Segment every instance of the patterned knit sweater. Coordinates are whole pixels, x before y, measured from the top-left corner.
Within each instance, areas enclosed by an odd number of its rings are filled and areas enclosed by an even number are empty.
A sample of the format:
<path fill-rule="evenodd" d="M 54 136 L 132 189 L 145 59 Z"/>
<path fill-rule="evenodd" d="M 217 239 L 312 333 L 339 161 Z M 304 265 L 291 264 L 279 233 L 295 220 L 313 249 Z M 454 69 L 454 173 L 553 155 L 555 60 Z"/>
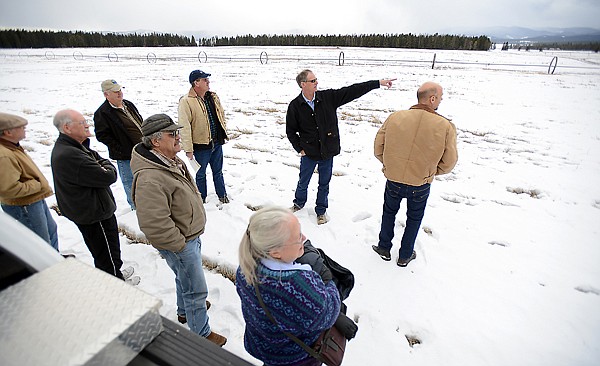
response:
<path fill-rule="evenodd" d="M 309 270 L 271 270 L 262 264 L 258 264 L 257 271 L 259 284 L 259 290 L 266 306 L 279 324 L 275 325 L 269 320 L 257 299 L 254 288 L 248 284 L 240 268 L 238 268 L 236 276 L 236 288 L 241 300 L 242 311 L 246 324 L 244 342 L 246 351 L 267 365 L 296 365 L 304 363 L 309 356 L 307 352 L 284 334 L 282 330 L 292 333 L 309 346 L 312 346 L 322 331 L 333 326 L 340 310 L 340 300 L 338 291 L 332 280 L 326 286 L 317 272 Z"/>

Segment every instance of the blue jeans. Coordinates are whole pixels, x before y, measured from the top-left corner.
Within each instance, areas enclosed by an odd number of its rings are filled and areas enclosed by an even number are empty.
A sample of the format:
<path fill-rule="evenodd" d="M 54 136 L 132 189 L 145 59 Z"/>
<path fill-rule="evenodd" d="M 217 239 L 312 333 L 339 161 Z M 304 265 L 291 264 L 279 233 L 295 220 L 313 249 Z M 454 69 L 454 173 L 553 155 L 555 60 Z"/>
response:
<path fill-rule="evenodd" d="M 407 216 L 406 225 L 402 239 L 399 254 L 399 259 L 408 259 L 412 254 L 417 235 L 423 218 L 426 205 L 430 190 L 430 184 L 428 183 L 417 187 L 395 182 L 388 180 L 385 187 L 383 210 L 381 228 L 379 235 L 379 247 L 389 250 L 393 247 L 392 241 L 394 234 L 395 217 L 400 207 L 401 200 L 406 197 L 407 203 Z"/>
<path fill-rule="evenodd" d="M 178 314 L 186 316 L 190 330 L 206 338 L 211 332 L 208 320 L 206 305 L 206 300 L 208 293 L 208 288 L 206 283 L 202 265 L 201 248 L 200 236 L 187 242 L 184 248 L 181 252 L 176 252 L 165 250 L 159 250 L 161 255 L 175 274 Z"/>
<path fill-rule="evenodd" d="M 52 246 L 55 250 L 59 251 L 58 244 L 57 225 L 53 219 L 46 203 L 43 199 L 29 205 L 21 206 L 1 204 L 3 211 L 17 220 L 39 236 Z"/>
<path fill-rule="evenodd" d="M 328 207 L 328 202 L 329 184 L 332 176 L 333 158 L 325 160 L 314 160 L 304 156 L 301 157 L 299 179 L 295 194 L 294 204 L 299 207 L 303 207 L 307 200 L 307 189 L 313 173 L 316 166 L 318 166 L 318 171 L 319 179 L 315 211 L 317 215 L 324 215 Z"/>
<path fill-rule="evenodd" d="M 194 156 L 200 167 L 196 174 L 196 184 L 203 200 L 205 201 L 207 194 L 206 171 L 209 164 L 211 168 L 214 186 L 216 193 L 219 198 L 223 198 L 227 195 L 222 171 L 223 163 L 223 153 L 221 144 L 214 144 L 211 149 L 201 150 L 194 150 Z"/>
<path fill-rule="evenodd" d="M 117 160 L 117 164 L 120 178 L 122 182 L 126 196 L 128 202 L 132 210 L 135 210 L 135 206 L 132 199 L 131 194 L 132 184 L 133 180 L 133 176 L 132 171 L 130 165 L 130 160 Z"/>

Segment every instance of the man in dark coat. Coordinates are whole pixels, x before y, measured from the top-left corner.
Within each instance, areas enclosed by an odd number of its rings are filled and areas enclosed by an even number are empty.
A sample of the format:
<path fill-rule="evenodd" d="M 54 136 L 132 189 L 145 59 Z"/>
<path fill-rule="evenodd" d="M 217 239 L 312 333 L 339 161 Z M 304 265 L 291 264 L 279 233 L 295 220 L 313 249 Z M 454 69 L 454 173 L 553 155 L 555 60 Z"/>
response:
<path fill-rule="evenodd" d="M 329 218 L 325 215 L 328 205 L 329 183 L 332 175 L 333 157 L 340 153 L 340 141 L 337 114 L 337 108 L 381 86 L 391 87 L 393 79 L 374 80 L 355 84 L 339 89 L 332 89 L 317 91 L 318 83 L 317 78 L 311 70 L 304 70 L 297 75 L 296 80 L 302 91 L 296 98 L 291 101 L 288 107 L 286 118 L 286 134 L 293 147 L 301 156 L 299 179 L 296 190 L 292 208 L 294 212 L 302 209 L 307 200 L 307 189 L 314 170 L 318 165 L 319 180 L 315 211 L 317 215 L 317 224 L 323 224 L 327 222 Z"/>
<path fill-rule="evenodd" d="M 141 126 L 143 119 L 134 104 L 127 100 L 123 99 L 123 94 L 122 87 L 114 80 L 110 79 L 102 82 L 101 86 L 105 99 L 104 103 L 98 108 L 94 114 L 94 121 L 95 133 L 97 140 L 108 146 L 109 157 L 117 161 L 118 170 L 128 202 L 133 211 L 135 208 L 131 195 L 131 187 L 133 179 L 130 163 L 133 146 L 140 142 L 142 137 Z"/>
<path fill-rule="evenodd" d="M 75 223 L 79 229 L 87 246 L 91 253 L 94 260 L 95 267 L 123 280 L 123 275 L 120 270 L 122 264 L 117 223 L 114 213 L 116 208 L 115 201 L 109 186 L 117 180 L 117 170 L 108 159 L 104 159 L 96 152 L 90 148 L 90 136 L 89 125 L 82 114 L 73 110 L 61 110 L 54 117 L 53 123 L 60 133 L 51 154 L 51 164 L 57 201 L 61 214 Z"/>

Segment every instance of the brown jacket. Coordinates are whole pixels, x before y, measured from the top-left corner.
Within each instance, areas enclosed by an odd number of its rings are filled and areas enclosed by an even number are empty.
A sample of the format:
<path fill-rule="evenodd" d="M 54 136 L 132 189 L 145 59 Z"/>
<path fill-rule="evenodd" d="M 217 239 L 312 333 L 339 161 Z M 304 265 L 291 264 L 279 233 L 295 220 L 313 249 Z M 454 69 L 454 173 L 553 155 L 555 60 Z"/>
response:
<path fill-rule="evenodd" d="M 20 145 L 16 145 L 0 137 L 0 202 L 7 205 L 22 206 L 34 203 L 51 196 L 53 192 L 48 182 L 31 158 Z"/>
<path fill-rule="evenodd" d="M 374 146 L 374 154 L 383 164 L 383 172 L 388 180 L 413 186 L 418 186 L 432 182 L 435 176 L 449 173 L 454 167 L 457 161 L 456 128 L 453 123 L 425 105 L 417 104 L 409 110 L 395 112 L 390 115 L 376 134 Z"/>
<path fill-rule="evenodd" d="M 193 144 L 199 144 L 204 145 L 209 144 L 212 139 L 211 137 L 210 126 L 208 119 L 208 115 L 205 104 L 199 100 L 198 94 L 191 87 L 189 93 L 180 98 L 178 109 L 178 124 L 182 126 L 181 135 L 181 141 L 182 147 L 185 152 L 193 152 Z M 206 93 L 211 93 L 214 102 L 218 120 L 226 135 L 226 121 L 224 111 L 221 105 L 219 97 L 214 93 L 210 91 Z"/>
<path fill-rule="evenodd" d="M 202 199 L 190 174 L 184 166 L 185 172 L 181 171 L 178 167 L 168 167 L 141 143 L 134 147 L 132 154 L 131 165 L 134 176 L 132 187 L 132 196 L 135 204 L 139 227 L 154 248 L 180 252 L 185 246 L 186 241 L 196 238 L 204 232 L 206 220 L 205 210 L 203 206 Z"/>

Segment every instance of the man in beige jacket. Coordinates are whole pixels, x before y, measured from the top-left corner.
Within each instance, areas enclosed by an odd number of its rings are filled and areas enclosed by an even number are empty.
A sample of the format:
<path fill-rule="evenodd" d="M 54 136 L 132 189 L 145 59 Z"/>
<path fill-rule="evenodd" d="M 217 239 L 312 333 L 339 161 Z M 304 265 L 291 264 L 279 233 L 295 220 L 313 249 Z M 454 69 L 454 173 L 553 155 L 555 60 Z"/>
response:
<path fill-rule="evenodd" d="M 227 339 L 211 330 L 207 313 L 207 301 L 208 289 L 205 279 L 202 264 L 200 235 L 204 232 L 206 217 L 204 207 L 199 193 L 183 161 L 176 156 L 181 149 L 180 142 L 180 126 L 174 123 L 167 114 L 157 114 L 149 117 L 142 123 L 142 142 L 135 146 L 132 153 L 131 166 L 134 176 L 132 188 L 132 195 L 140 228 L 152 246 L 156 248 L 175 274 L 178 320 L 182 323 L 187 322 L 192 331 L 220 346 L 224 345 Z"/>
<path fill-rule="evenodd" d="M 207 194 L 206 171 L 209 164 L 211 167 L 213 181 L 216 193 L 221 203 L 229 203 L 222 170 L 223 166 L 223 153 L 222 146 L 228 138 L 227 133 L 225 115 L 219 99 L 216 93 L 210 91 L 210 74 L 200 70 L 193 70 L 188 77 L 191 87 L 188 93 L 180 98 L 178 109 L 178 122 L 182 127 L 181 138 L 182 146 L 189 160 L 197 159 L 199 166 L 195 179 L 203 200 L 206 201 Z"/>
<path fill-rule="evenodd" d="M 57 226 L 44 199 L 54 194 L 48 182 L 32 159 L 19 143 L 26 137 L 26 130 L 27 120 L 19 116 L 6 113 L 0 113 L 0 172 L 0 199 L 2 210 L 26 226 L 47 242 L 58 251 L 58 243 Z"/>
<path fill-rule="evenodd" d="M 420 227 L 430 190 L 430 185 L 435 176 L 449 173 L 454 167 L 457 161 L 456 128 L 451 121 L 435 112 L 442 100 L 443 90 L 441 86 L 433 82 L 426 82 L 417 91 L 418 103 L 408 110 L 395 112 L 390 115 L 379 130 L 375 138 L 374 149 L 375 156 L 383 163 L 383 172 L 387 179 L 384 198 L 382 221 L 378 245 L 372 245 L 373 250 L 385 261 L 391 260 L 390 250 L 393 244 L 395 218 L 403 198 L 407 199 L 407 220 L 396 265 L 406 267 L 410 261 L 416 258 L 414 244 Z"/>

